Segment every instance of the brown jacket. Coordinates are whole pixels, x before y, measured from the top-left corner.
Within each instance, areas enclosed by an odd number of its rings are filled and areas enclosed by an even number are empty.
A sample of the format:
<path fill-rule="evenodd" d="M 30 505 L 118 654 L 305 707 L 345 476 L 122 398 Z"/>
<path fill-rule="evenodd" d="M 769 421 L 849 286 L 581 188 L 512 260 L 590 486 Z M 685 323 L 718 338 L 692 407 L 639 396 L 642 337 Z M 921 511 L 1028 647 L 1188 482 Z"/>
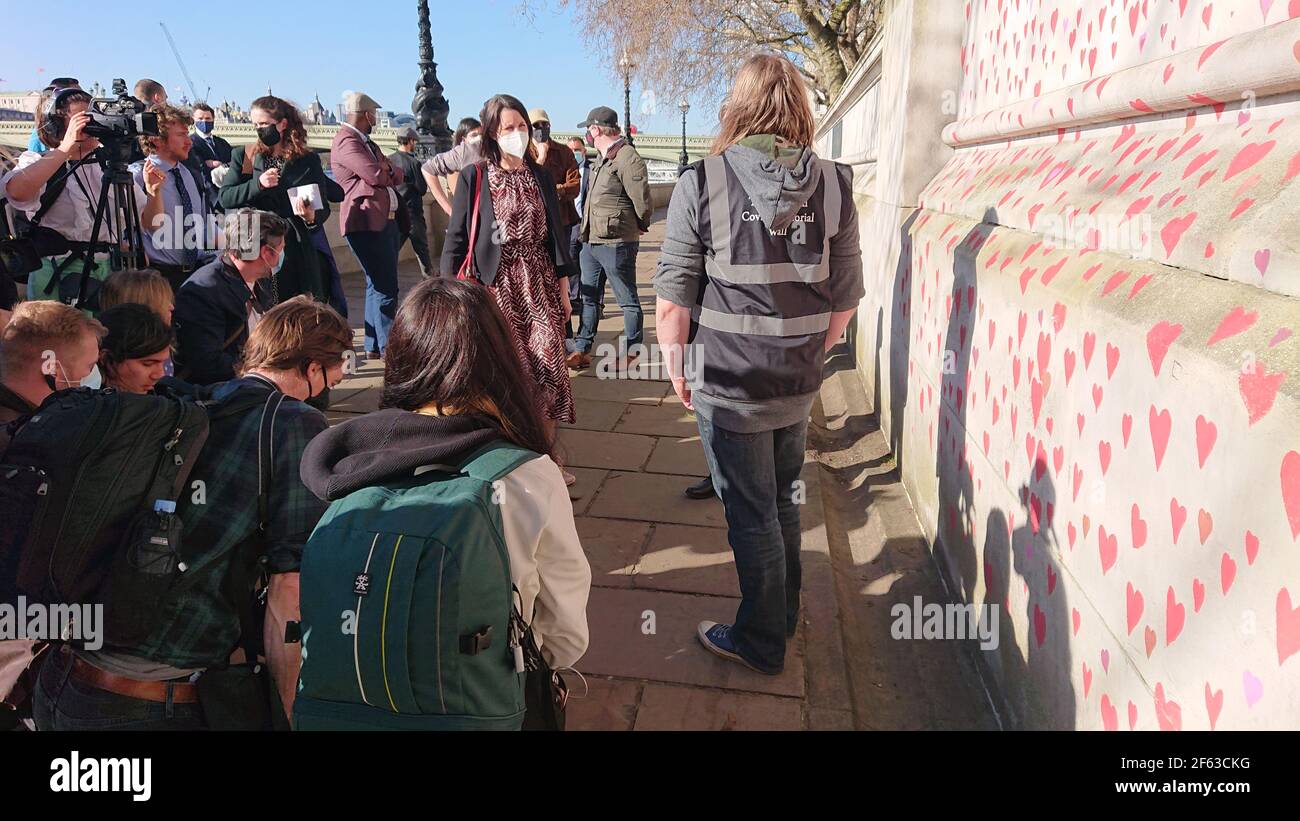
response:
<path fill-rule="evenodd" d="M 588 172 L 581 233 L 583 243 L 606 244 L 640 241 L 641 234 L 648 229 L 654 211 L 645 163 L 633 147 L 623 139 L 618 139 Z"/>
<path fill-rule="evenodd" d="M 398 205 L 389 199 L 395 195 L 395 188 L 405 182 L 402 169 L 394 167 L 376 146 L 352 127 L 340 126 L 333 140 L 330 155 L 333 176 L 345 193 L 340 215 L 340 229 L 343 234 L 368 231 L 382 231 L 386 227 L 391 206 Z"/>
<path fill-rule="evenodd" d="M 552 139 L 548 143 L 547 155 L 544 162 L 539 161 L 539 165 L 549 172 L 556 185 L 562 226 L 566 228 L 578 223 L 580 218 L 575 206 L 575 202 L 579 192 L 581 180 L 580 172 L 572 151 L 567 145 Z"/>

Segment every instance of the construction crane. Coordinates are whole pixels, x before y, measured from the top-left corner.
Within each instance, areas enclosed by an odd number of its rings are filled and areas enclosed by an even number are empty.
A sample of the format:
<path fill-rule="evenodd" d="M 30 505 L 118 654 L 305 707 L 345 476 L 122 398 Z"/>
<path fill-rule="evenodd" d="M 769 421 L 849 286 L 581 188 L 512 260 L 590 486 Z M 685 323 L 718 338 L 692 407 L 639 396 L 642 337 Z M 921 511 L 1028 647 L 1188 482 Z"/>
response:
<path fill-rule="evenodd" d="M 201 101 L 206 101 L 207 96 L 199 97 L 194 83 L 181 57 L 174 41 L 165 23 L 160 22 L 159 24 L 165 35 L 170 47 L 184 77 L 187 82 L 196 102 Z M 206 91 L 210 92 L 210 85 Z"/>

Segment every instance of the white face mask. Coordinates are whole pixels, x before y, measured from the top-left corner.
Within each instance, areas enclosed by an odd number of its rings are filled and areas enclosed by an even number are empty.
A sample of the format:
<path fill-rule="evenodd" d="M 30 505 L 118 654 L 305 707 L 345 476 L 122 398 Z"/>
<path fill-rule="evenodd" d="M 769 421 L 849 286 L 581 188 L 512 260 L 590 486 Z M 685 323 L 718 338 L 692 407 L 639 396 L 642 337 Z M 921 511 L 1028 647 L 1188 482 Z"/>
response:
<path fill-rule="evenodd" d="M 513 156 L 520 158 L 524 157 L 526 152 L 529 140 L 529 135 L 523 132 L 515 131 L 507 134 L 501 137 L 498 142 L 503 151 Z"/>
<path fill-rule="evenodd" d="M 477 145 L 481 142 L 482 136 L 477 134 L 466 138 L 466 142 L 472 145 Z"/>

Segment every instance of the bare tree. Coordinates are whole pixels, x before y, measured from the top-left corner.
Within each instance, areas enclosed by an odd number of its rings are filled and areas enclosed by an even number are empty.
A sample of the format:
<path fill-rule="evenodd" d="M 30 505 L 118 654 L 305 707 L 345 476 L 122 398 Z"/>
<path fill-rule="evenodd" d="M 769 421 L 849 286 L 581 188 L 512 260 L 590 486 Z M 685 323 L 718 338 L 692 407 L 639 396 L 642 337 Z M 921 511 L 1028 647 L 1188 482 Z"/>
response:
<path fill-rule="evenodd" d="M 826 103 L 833 98 L 881 25 L 886 0 L 560 0 L 560 5 L 574 10 L 589 46 L 605 56 L 605 61 L 615 72 L 618 58 L 625 50 L 638 65 L 636 73 L 642 85 L 670 95 L 715 96 L 724 89 L 739 62 L 759 48 L 785 53 L 800 69 L 816 102 Z"/>

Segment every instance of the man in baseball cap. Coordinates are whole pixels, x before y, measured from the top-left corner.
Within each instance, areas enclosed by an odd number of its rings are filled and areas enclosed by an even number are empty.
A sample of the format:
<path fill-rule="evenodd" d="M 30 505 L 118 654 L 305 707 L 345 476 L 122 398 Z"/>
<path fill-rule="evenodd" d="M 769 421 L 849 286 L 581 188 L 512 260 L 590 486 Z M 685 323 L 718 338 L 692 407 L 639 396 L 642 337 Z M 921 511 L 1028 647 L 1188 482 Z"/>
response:
<path fill-rule="evenodd" d="M 427 230 L 423 200 L 428 188 L 426 180 L 420 172 L 420 162 L 415 153 L 420 138 L 414 128 L 408 126 L 400 129 L 396 134 L 398 149 L 387 156 L 389 161 L 404 173 L 404 182 L 397 189 L 410 217 L 410 233 L 402 236 L 402 243 L 408 235 L 424 278 L 434 274 L 430 261 Z"/>
<path fill-rule="evenodd" d="M 618 117 L 617 113 L 614 109 L 604 106 L 598 106 L 590 111 L 586 120 L 577 124 L 577 128 L 585 129 L 593 125 L 600 125 L 614 127 L 618 127 Z"/>

